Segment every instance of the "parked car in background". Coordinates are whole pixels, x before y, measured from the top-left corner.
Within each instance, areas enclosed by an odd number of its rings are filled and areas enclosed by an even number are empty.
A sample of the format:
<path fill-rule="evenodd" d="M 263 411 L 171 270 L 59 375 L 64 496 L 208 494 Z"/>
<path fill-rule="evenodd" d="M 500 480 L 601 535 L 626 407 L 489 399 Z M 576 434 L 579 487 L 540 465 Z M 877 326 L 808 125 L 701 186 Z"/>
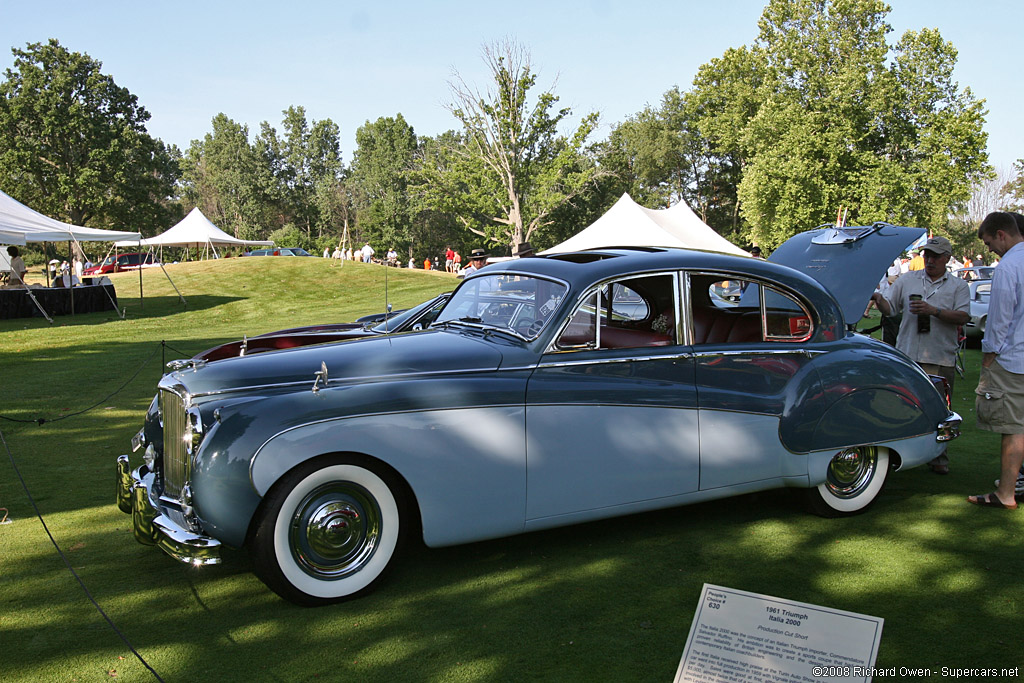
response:
<path fill-rule="evenodd" d="M 969 281 L 976 280 L 991 280 L 995 266 L 975 266 L 957 269 L 953 271 L 956 276 Z"/>
<path fill-rule="evenodd" d="M 242 255 L 255 256 L 304 256 L 308 257 L 313 256 L 303 249 L 295 247 L 297 248 L 282 248 L 260 249 L 254 250 Z"/>
<path fill-rule="evenodd" d="M 269 351 L 357 339 L 371 336 L 423 330 L 433 321 L 451 294 L 446 293 L 406 310 L 386 315 L 366 316 L 371 319 L 366 322 L 328 324 L 286 329 L 222 344 L 197 354 L 193 359 L 208 362 Z"/>
<path fill-rule="evenodd" d="M 248 547 L 256 573 L 276 593 L 299 604 L 316 605 L 356 597 L 374 588 L 414 533 L 434 548 L 777 488 L 800 489 L 813 512 L 831 517 L 861 513 L 877 499 L 890 473 L 923 464 L 944 450 L 961 422 L 919 367 L 893 348 L 849 329 L 860 319 L 880 272 L 925 231 L 880 224 L 862 228 L 816 230 L 793 238 L 772 254 L 796 265 L 708 252 L 659 248 L 602 249 L 507 261 L 483 268 L 460 284 L 427 330 L 204 362 L 194 359 L 171 364 L 132 444 L 143 458 L 117 457 L 118 506 L 133 517 L 134 537 L 194 566 L 218 562 L 222 546 Z M 829 275 L 842 285 L 836 296 L 826 288 Z"/>
<path fill-rule="evenodd" d="M 123 254 L 107 256 L 101 263 L 83 270 L 83 276 L 88 277 L 118 272 L 134 270 L 142 268 L 158 266 L 159 262 L 152 253 L 123 253 Z"/>
<path fill-rule="evenodd" d="M 969 281 L 970 293 L 970 320 L 964 327 L 964 332 L 969 339 L 981 339 L 984 335 L 986 325 L 991 289 L 991 279 L 984 280 L 973 280 Z"/>

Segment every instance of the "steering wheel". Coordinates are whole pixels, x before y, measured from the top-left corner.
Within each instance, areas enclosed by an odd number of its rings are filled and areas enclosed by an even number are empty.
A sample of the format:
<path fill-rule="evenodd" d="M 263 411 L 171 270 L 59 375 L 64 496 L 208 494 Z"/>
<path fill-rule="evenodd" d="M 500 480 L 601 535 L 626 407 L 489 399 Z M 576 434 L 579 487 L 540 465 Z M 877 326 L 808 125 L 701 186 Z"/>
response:
<path fill-rule="evenodd" d="M 515 327 L 516 331 L 522 335 L 528 338 L 535 336 L 540 332 L 544 325 L 544 321 L 540 319 L 529 320 L 531 319 L 525 319 L 518 322 Z"/>

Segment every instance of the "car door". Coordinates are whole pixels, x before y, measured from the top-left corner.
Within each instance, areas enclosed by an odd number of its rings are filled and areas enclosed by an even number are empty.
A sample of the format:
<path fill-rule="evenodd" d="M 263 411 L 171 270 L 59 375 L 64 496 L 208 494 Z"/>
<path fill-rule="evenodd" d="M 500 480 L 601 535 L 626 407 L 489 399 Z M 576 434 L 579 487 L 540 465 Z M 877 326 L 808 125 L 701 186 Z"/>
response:
<path fill-rule="evenodd" d="M 527 524 L 563 515 L 606 516 L 608 507 L 635 504 L 654 508 L 650 502 L 697 490 L 698 482 L 699 448 L 694 368 L 690 349 L 681 344 L 679 319 L 680 283 L 677 273 L 658 273 L 606 282 L 585 295 L 528 381 L 526 401 L 527 469 Z"/>
<path fill-rule="evenodd" d="M 700 429 L 700 490 L 732 486 L 750 486 L 807 474 L 803 457 L 791 453 L 781 444 L 780 425 L 783 413 L 803 388 L 818 386 L 817 376 L 807 367 L 811 357 L 803 345 L 812 335 L 813 318 L 805 305 L 792 294 L 736 274 L 690 273 L 687 277 L 690 307 L 689 311 Z"/>

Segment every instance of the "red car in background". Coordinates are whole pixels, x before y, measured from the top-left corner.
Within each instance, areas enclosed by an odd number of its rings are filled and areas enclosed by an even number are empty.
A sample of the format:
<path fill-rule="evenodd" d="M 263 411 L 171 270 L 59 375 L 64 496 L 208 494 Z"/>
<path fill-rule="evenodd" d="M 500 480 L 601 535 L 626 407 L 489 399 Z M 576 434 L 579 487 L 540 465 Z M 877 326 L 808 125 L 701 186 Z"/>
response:
<path fill-rule="evenodd" d="M 108 256 L 101 264 L 84 269 L 83 276 L 87 277 L 101 275 L 113 272 L 119 272 L 160 265 L 152 253 L 125 253 L 115 256 Z"/>

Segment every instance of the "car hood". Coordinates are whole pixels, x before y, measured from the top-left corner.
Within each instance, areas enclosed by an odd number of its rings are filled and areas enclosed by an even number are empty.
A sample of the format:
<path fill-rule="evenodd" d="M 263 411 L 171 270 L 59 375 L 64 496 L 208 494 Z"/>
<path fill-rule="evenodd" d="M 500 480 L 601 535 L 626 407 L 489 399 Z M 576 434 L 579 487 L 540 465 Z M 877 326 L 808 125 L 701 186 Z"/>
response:
<path fill-rule="evenodd" d="M 841 306 L 846 325 L 854 325 L 862 318 L 871 295 L 893 261 L 911 245 L 927 233 L 925 229 L 877 223 L 873 225 L 841 228 L 826 227 L 804 232 L 791 237 L 772 253 L 768 260 L 801 271 L 816 280 L 831 292 Z"/>
<path fill-rule="evenodd" d="M 494 342 L 482 340 L 469 334 L 440 330 L 428 330 L 416 333 L 372 337 L 344 342 L 262 353 L 250 356 L 230 358 L 207 364 L 191 361 L 187 365 L 164 376 L 160 386 L 182 385 L 190 395 L 231 392 L 260 387 L 283 387 L 290 384 L 312 387 L 323 364 L 327 367 L 328 381 L 361 379 L 376 380 L 390 376 L 423 373 L 442 373 L 456 371 L 492 371 L 498 368 L 503 356 Z"/>

